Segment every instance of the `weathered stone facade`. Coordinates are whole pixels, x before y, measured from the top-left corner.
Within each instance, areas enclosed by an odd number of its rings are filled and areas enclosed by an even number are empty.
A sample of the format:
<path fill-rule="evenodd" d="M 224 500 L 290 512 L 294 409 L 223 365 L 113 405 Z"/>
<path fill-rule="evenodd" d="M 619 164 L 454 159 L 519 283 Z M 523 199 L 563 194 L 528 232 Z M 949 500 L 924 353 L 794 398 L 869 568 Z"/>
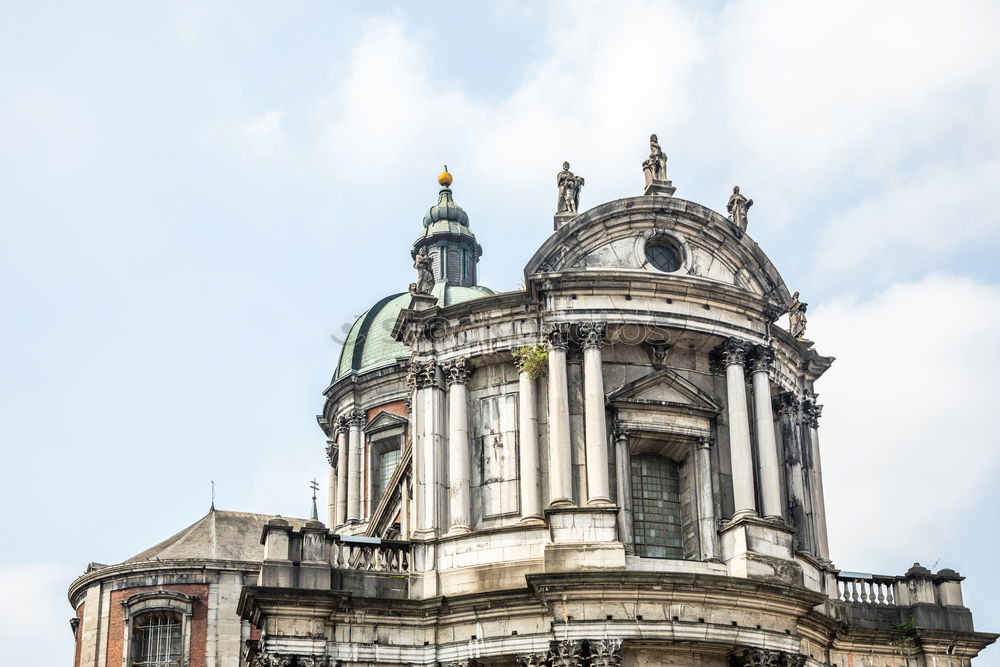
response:
<path fill-rule="evenodd" d="M 557 229 L 525 265 L 525 289 L 498 295 L 473 285 L 480 250 L 465 212 L 452 201 L 450 174 L 414 248 L 440 252 L 434 284 L 383 300 L 356 323 L 318 418 L 327 440 L 329 495 L 327 523 L 272 519 L 259 526 L 262 551 L 254 563 L 224 562 L 214 580 L 204 572 L 173 580 L 148 561 L 126 565 L 150 572 L 147 587 L 170 590 L 172 583 L 203 583 L 209 596 L 229 576 L 239 604 L 208 606 L 205 633 L 225 634 L 226 647 L 186 665 L 733 665 L 789 667 L 836 665 L 966 664 L 997 636 L 975 631 L 961 596 L 961 577 L 947 569 L 935 574 L 916 566 L 900 577 L 841 572 L 833 563 L 827 538 L 815 382 L 831 364 L 804 336 L 804 314 L 795 337 L 774 323 L 796 303 L 776 269 L 746 232 L 749 201 L 739 201 L 732 219 L 674 195 L 655 135 L 645 163 L 646 194 L 610 202 L 579 213 L 570 205 L 560 209 Z M 119 664 L 100 655 L 100 595 L 132 585 L 116 567 L 97 569 L 76 582 L 70 594 L 80 614 L 80 666 Z"/>

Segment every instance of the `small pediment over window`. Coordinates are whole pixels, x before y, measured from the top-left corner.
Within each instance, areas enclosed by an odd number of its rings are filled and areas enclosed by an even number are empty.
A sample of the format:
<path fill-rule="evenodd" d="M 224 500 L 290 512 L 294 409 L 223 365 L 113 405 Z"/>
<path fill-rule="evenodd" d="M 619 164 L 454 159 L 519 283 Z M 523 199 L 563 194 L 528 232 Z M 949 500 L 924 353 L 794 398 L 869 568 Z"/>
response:
<path fill-rule="evenodd" d="M 372 434 L 392 428 L 406 425 L 409 421 L 405 418 L 387 411 L 381 411 L 362 429 L 367 434 Z"/>
<path fill-rule="evenodd" d="M 717 414 L 722 411 L 722 406 L 711 396 L 670 368 L 653 372 L 626 385 L 609 395 L 608 399 L 611 403 L 622 406 L 627 405 L 633 406 L 642 405 L 663 409 L 681 409 L 695 412 Z"/>

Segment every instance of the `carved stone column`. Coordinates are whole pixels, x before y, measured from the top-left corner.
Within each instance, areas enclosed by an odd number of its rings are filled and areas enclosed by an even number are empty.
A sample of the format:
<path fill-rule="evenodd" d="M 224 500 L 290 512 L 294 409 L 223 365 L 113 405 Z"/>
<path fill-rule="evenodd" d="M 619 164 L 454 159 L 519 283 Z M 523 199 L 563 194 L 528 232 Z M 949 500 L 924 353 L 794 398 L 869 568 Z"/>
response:
<path fill-rule="evenodd" d="M 519 473 L 520 479 L 521 521 L 526 523 L 542 521 L 541 495 L 539 486 L 540 478 L 537 414 L 537 402 L 535 381 L 519 362 L 515 362 L 519 372 L 519 402 L 518 407 L 520 443 Z"/>
<path fill-rule="evenodd" d="M 811 500 L 806 496 L 803 478 L 803 459 L 799 425 L 800 403 L 792 392 L 785 392 L 778 395 L 774 402 L 774 408 L 779 416 L 785 470 L 787 507 L 788 515 L 792 526 L 796 529 L 795 542 L 796 550 L 815 552 L 813 531 L 807 518 L 811 512 L 806 510 L 811 507 Z"/>
<path fill-rule="evenodd" d="M 701 556 L 704 561 L 718 561 L 717 528 L 718 523 L 715 511 L 711 464 L 711 447 L 714 443 L 714 439 L 710 435 L 698 438 L 696 454 L 696 468 L 698 489 L 699 534 L 701 545 Z"/>
<path fill-rule="evenodd" d="M 803 416 L 807 430 L 810 456 L 810 465 L 807 473 L 810 481 L 810 487 L 816 537 L 817 554 L 821 560 L 829 560 L 829 549 L 824 496 L 820 450 L 818 438 L 818 422 L 821 415 L 823 406 L 816 403 L 817 395 L 808 392 L 802 404 Z"/>
<path fill-rule="evenodd" d="M 585 437 L 586 451 L 587 495 L 587 504 L 610 505 L 610 491 L 608 469 L 608 449 L 603 376 L 602 351 L 606 326 L 605 323 L 581 323 L 578 328 L 582 339 L 584 360 Z"/>
<path fill-rule="evenodd" d="M 362 471 L 363 455 L 362 428 L 365 421 L 364 412 L 360 410 L 354 410 L 348 419 L 349 429 L 349 455 L 348 480 L 347 522 L 354 524 L 359 522 L 361 518 L 361 505 L 363 476 Z"/>
<path fill-rule="evenodd" d="M 770 348 L 754 345 L 749 364 L 752 375 L 754 409 L 759 461 L 761 506 L 765 517 L 775 519 L 782 518 L 779 465 L 770 386 L 770 374 L 775 354 Z"/>
<path fill-rule="evenodd" d="M 341 526 L 346 523 L 348 498 L 348 470 L 349 466 L 348 457 L 349 452 L 348 437 L 349 426 L 346 418 L 342 417 L 337 421 L 336 436 L 338 444 L 337 461 L 336 511 L 333 526 Z"/>
<path fill-rule="evenodd" d="M 734 496 L 734 518 L 750 515 L 755 516 L 756 510 L 753 468 L 754 464 L 750 436 L 745 381 L 744 366 L 749 344 L 739 339 L 730 338 L 721 346 L 720 351 L 726 368 L 727 386 L 727 401 L 731 462 Z"/>
<path fill-rule="evenodd" d="M 337 492 L 338 472 L 336 466 L 338 455 L 339 446 L 335 436 L 334 440 L 328 441 L 326 451 L 328 462 L 328 503 L 326 525 L 332 528 L 336 526 L 337 508 Z"/>
<path fill-rule="evenodd" d="M 448 385 L 449 418 L 448 463 L 449 512 L 450 522 L 449 533 L 469 532 L 471 528 L 471 499 L 470 490 L 471 468 L 471 448 L 469 439 L 467 386 L 472 370 L 466 358 L 458 358 L 443 366 Z"/>
<path fill-rule="evenodd" d="M 417 385 L 415 408 L 419 411 L 420 432 L 418 432 L 414 450 L 415 460 L 419 460 L 419 475 L 416 480 L 415 491 L 417 502 L 415 525 L 415 537 L 428 538 L 436 537 L 439 526 L 440 503 L 438 497 L 438 467 L 441 461 L 441 448 L 443 437 L 441 430 L 441 385 L 438 366 L 435 361 L 426 361 L 417 364 L 415 377 Z"/>
<path fill-rule="evenodd" d="M 626 554 L 634 554 L 634 547 L 632 509 L 632 493 L 629 442 L 630 430 L 616 425 L 614 434 L 616 446 L 615 457 L 616 486 L 619 506 L 618 519 L 619 540 L 624 544 Z"/>
<path fill-rule="evenodd" d="M 565 507 L 574 505 L 572 498 L 572 470 L 567 373 L 566 357 L 569 340 L 569 324 L 556 324 L 551 326 L 547 334 L 548 346 L 548 421 L 549 503 L 550 507 Z"/>

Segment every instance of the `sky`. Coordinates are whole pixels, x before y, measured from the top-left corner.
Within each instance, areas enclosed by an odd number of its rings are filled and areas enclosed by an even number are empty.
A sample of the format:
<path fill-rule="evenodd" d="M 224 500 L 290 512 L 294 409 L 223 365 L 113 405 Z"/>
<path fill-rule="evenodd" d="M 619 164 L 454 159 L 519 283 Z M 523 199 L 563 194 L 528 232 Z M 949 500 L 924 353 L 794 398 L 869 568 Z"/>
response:
<path fill-rule="evenodd" d="M 817 384 L 832 558 L 844 570 L 900 575 L 913 563 L 959 570 L 977 629 L 1000 632 L 1000 580 L 993 565 L 1000 546 L 1000 416 L 989 380 L 1000 375 L 1000 206 L 1000 51 L 995 40 L 1000 4 L 989 2 L 561 2 L 431 3 L 243 2 L 79 3 L 5 0 L 0 9 L 0 442 L 4 459 L 0 497 L 7 527 L 0 555 L 0 634 L 9 662 L 70 666 L 73 657 L 66 587 L 90 562 L 117 563 L 192 523 L 208 511 L 213 479 L 219 508 L 296 516 L 309 512 L 309 479 L 325 480 L 324 438 L 315 422 L 347 328 L 370 304 L 414 280 L 409 250 L 437 193 L 436 175 L 446 163 L 456 179 L 452 188 L 483 248 L 480 281 L 498 291 L 518 288 L 525 263 L 551 232 L 556 175 L 565 159 L 586 179 L 580 209 L 640 193 L 649 133 L 657 132 L 678 196 L 722 211 L 734 184 L 753 200 L 748 230 L 809 307 L 808 337 L 837 362 Z M 1000 649 L 991 647 L 976 664 L 1000 667 Z"/>

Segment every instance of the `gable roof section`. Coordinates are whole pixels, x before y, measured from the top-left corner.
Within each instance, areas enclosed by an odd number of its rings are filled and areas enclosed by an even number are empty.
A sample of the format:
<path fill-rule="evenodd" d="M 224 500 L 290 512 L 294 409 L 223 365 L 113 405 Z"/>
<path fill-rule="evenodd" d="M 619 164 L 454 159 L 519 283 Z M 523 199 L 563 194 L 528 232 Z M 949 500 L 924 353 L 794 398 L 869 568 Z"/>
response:
<path fill-rule="evenodd" d="M 673 370 L 668 368 L 653 372 L 625 385 L 608 396 L 608 402 L 619 406 L 630 405 L 652 406 L 667 409 L 680 409 L 693 412 L 715 415 L 723 411 L 719 402 Z"/>

